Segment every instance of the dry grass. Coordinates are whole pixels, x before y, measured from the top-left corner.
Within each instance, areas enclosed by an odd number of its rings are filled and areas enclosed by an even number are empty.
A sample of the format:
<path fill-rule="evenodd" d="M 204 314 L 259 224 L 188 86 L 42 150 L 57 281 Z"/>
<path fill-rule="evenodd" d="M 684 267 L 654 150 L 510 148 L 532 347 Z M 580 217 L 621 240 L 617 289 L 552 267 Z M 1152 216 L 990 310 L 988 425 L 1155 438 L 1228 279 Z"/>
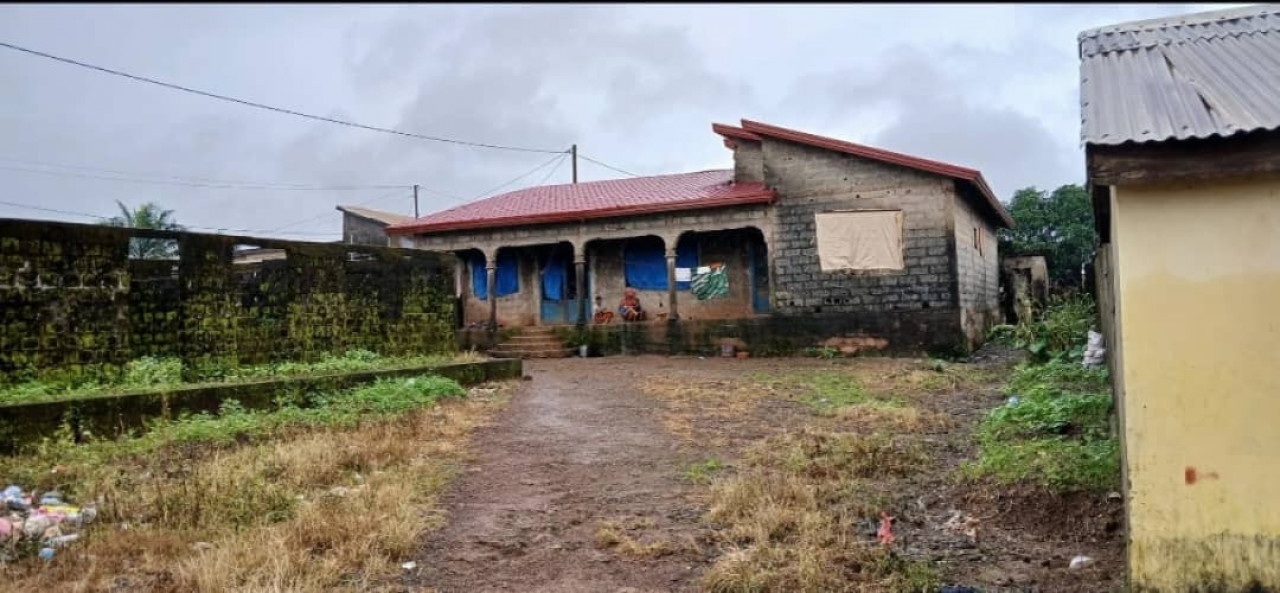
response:
<path fill-rule="evenodd" d="M 640 391 L 667 404 L 663 414 L 664 427 L 671 433 L 685 440 L 697 440 L 697 426 L 699 422 L 718 422 L 744 418 L 755 413 L 761 399 L 778 395 L 769 385 L 758 382 L 733 380 L 691 381 L 686 378 L 666 376 L 648 377 L 639 385 Z"/>
<path fill-rule="evenodd" d="M 393 421 L 371 422 L 353 429 L 311 432 L 237 448 L 203 452 L 196 449 L 168 450 L 153 458 L 116 462 L 100 468 L 81 468 L 87 494 L 104 501 L 101 523 L 45 567 L 33 560 L 6 567 L 0 591 L 141 589 L 159 591 L 305 591 L 370 589 L 395 572 L 425 531 L 443 522 L 433 503 L 462 456 L 467 435 L 490 417 L 506 396 L 500 393 L 491 396 L 444 402 Z"/>
<path fill-rule="evenodd" d="M 907 476 L 921 470 L 927 460 L 921 450 L 905 441 L 886 436 L 820 432 L 807 430 L 764 440 L 747 452 L 738 474 L 715 481 L 711 488 L 711 505 L 706 519 L 716 528 L 713 536 L 724 552 L 702 578 L 703 588 L 716 592 L 775 591 L 933 591 L 937 579 L 926 566 L 905 561 L 873 539 L 860 536 L 862 523 L 888 508 L 887 496 L 875 490 L 870 480 Z"/>
<path fill-rule="evenodd" d="M 646 537 L 637 533 L 654 528 L 655 522 L 649 518 L 641 518 L 628 521 L 609 520 L 599 522 L 594 539 L 597 548 L 609 549 L 622 556 L 637 559 L 647 559 L 665 556 L 688 550 L 690 542 L 679 543 L 652 536 Z"/>

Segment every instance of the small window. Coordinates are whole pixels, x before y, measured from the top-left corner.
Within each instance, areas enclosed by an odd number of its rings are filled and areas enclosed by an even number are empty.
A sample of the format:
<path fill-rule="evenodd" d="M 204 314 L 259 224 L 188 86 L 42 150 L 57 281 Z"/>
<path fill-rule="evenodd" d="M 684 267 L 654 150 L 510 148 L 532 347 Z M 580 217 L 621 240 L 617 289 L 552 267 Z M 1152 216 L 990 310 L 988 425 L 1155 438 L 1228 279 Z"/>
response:
<path fill-rule="evenodd" d="M 816 219 L 817 248 L 821 270 L 825 272 L 845 270 L 904 270 L 902 238 L 903 214 L 901 210 L 877 210 L 818 213 Z"/>
<path fill-rule="evenodd" d="M 982 253 L 981 236 L 980 229 L 974 226 L 973 231 L 973 248 L 978 251 L 979 255 L 983 254 Z"/>

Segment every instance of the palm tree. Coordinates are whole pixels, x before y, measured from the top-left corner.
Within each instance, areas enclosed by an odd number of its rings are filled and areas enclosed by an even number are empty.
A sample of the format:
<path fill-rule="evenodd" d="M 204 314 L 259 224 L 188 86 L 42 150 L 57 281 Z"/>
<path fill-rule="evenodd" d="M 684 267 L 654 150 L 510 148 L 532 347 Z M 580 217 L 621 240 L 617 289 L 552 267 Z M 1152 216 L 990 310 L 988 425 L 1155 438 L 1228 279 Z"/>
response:
<path fill-rule="evenodd" d="M 110 226 L 131 228 L 178 231 L 186 229 L 174 220 L 172 210 L 164 209 L 152 202 L 148 202 L 132 210 L 120 201 L 116 200 L 122 215 L 109 218 L 103 223 Z M 177 256 L 177 242 L 171 239 L 135 237 L 130 240 L 129 256 L 133 259 L 170 259 Z"/>

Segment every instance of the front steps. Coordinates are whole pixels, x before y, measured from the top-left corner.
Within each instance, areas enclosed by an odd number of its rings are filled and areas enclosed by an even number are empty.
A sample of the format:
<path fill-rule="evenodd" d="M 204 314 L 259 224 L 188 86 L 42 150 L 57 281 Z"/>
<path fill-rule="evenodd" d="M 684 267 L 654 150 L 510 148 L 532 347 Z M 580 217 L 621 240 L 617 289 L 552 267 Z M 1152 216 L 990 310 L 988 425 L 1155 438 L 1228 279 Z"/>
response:
<path fill-rule="evenodd" d="M 573 350 L 556 337 L 553 327 L 527 327 L 521 329 L 521 333 L 498 345 L 488 353 L 492 358 L 518 358 L 522 359 L 539 358 L 564 358 L 572 355 Z"/>

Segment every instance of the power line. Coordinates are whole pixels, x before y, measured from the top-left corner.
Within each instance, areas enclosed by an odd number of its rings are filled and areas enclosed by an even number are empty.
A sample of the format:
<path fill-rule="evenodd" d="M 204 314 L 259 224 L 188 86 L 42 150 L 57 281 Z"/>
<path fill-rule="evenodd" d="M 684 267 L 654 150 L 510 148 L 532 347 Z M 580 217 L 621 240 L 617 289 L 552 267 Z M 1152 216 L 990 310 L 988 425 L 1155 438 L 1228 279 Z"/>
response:
<path fill-rule="evenodd" d="M 212 189 L 251 190 L 280 191 L 350 191 L 375 189 L 406 188 L 410 185 L 318 186 L 280 186 L 224 184 L 190 182 L 171 180 L 102 175 L 65 171 L 60 171 L 1 165 L 0 170 L 14 171 L 47 175 L 58 177 L 71 177 L 145 184 L 177 186 Z"/>
<path fill-rule="evenodd" d="M 357 123 L 339 119 L 315 115 L 284 108 L 277 107 L 183 86 L 146 77 L 70 59 L 0 41 L 0 46 L 17 51 L 141 82 L 261 109 L 283 113 L 313 120 L 418 139 L 475 147 L 523 152 L 546 153 L 558 153 L 562 151 L 525 147 L 509 146 L 468 141 L 408 132 Z"/>
<path fill-rule="evenodd" d="M 566 155 L 561 157 L 552 168 L 536 185 L 540 186 L 545 184 L 555 173 L 570 155 Z"/>
<path fill-rule="evenodd" d="M 276 232 L 294 226 L 313 221 L 332 214 L 331 212 L 326 212 L 318 215 L 274 228 L 269 232 Z M 389 198 L 403 195 L 403 189 L 394 192 L 355 204 L 358 206 L 362 206 L 383 200 Z"/>
<path fill-rule="evenodd" d="M 238 181 L 191 176 L 179 176 L 157 173 L 137 172 L 114 169 L 25 160 L 1 155 L 0 160 L 31 166 L 112 174 L 126 178 L 149 178 L 199 184 L 215 184 L 219 186 L 251 186 L 244 189 L 301 189 L 310 190 L 332 189 L 336 187 L 313 184 L 248 181 Z M 340 189 L 377 189 L 403 187 L 409 187 L 411 184 L 381 184 L 366 186 L 337 186 Z M 9 166 L 13 169 L 27 171 L 27 169 Z M 58 171 L 48 171 L 52 174 L 62 173 Z"/>
<path fill-rule="evenodd" d="M 564 157 L 569 151 L 561 151 L 558 155 L 526 172 L 504 183 L 478 195 L 470 201 L 474 201 L 491 195 L 497 191 L 511 185 L 553 163 L 556 159 Z"/>
<path fill-rule="evenodd" d="M 634 177 L 640 177 L 640 175 L 615 167 L 591 158 L 579 152 L 578 156 L 584 160 L 614 171 Z"/>

